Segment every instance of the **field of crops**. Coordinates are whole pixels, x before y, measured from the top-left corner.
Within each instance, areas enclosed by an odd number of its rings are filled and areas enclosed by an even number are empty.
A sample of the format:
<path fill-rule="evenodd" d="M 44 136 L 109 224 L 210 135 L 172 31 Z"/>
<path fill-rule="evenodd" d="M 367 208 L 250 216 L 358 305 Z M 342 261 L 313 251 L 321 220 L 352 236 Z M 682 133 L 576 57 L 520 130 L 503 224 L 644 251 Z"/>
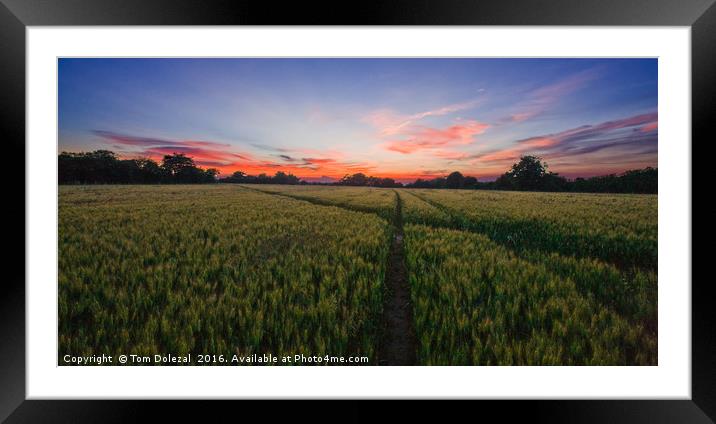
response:
<path fill-rule="evenodd" d="M 344 187 L 340 186 L 334 187 L 308 186 L 273 185 L 248 185 L 244 186 L 259 191 L 278 194 L 323 205 L 331 205 L 369 213 L 375 213 L 388 220 L 392 220 L 395 208 L 395 192 L 389 189 L 366 187 Z"/>
<path fill-rule="evenodd" d="M 411 192 L 428 202 L 439 205 L 452 214 L 459 228 L 487 234 L 492 240 L 516 249 L 537 250 L 601 259 L 624 268 L 637 267 L 655 269 L 657 264 L 657 197 L 653 195 L 621 195 L 554 193 L 428 190 L 411 190 Z"/>
<path fill-rule="evenodd" d="M 656 318 L 654 281 L 643 275 L 626 282 L 618 271 L 596 261 L 586 261 L 552 255 L 523 259 L 483 235 L 469 232 L 410 225 L 406 227 L 406 251 L 411 284 L 420 362 L 425 364 L 548 365 L 656 364 L 656 327 L 650 328 Z"/>
<path fill-rule="evenodd" d="M 406 190 L 401 195 L 405 220 L 419 225 L 406 225 L 406 256 L 411 284 L 419 360 L 427 364 L 631 364 L 648 365 L 657 363 L 657 277 L 656 273 L 657 209 L 656 196 L 429 190 Z"/>
<path fill-rule="evenodd" d="M 356 354 L 374 357 L 379 334 L 383 278 L 391 227 L 375 215 L 321 206 L 228 185 L 201 186 L 59 187 L 59 351 L 76 355 L 134 353 L 139 355 L 200 353 L 248 355 L 254 353 L 336 355 Z"/>
<path fill-rule="evenodd" d="M 406 264 L 418 365 L 657 365 L 657 197 L 653 195 L 605 195 L 317 186 L 227 185 L 213 186 L 154 186 L 60 187 L 59 268 L 60 353 L 157 353 L 210 352 L 293 354 L 367 355 L 375 365 L 384 339 L 384 304 L 391 295 L 385 273 L 392 260 Z M 389 255 L 395 234 L 403 243 L 400 258 Z"/>

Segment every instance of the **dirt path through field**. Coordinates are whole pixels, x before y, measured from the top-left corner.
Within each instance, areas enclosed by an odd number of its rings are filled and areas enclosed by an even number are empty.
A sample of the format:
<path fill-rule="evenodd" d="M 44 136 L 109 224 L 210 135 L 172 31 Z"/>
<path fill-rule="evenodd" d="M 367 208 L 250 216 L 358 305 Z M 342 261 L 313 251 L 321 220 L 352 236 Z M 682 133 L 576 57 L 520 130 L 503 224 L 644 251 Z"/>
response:
<path fill-rule="evenodd" d="M 405 263 L 403 226 L 402 221 L 402 200 L 396 191 L 396 209 L 394 221 L 395 228 L 388 261 L 385 278 L 386 296 L 384 304 L 384 334 L 379 353 L 379 365 L 415 365 L 416 347 L 409 282 Z"/>
<path fill-rule="evenodd" d="M 416 350 L 417 346 L 413 322 L 413 314 L 407 270 L 405 263 L 402 205 L 402 200 L 399 194 L 394 189 L 396 201 L 395 213 L 393 219 L 394 230 L 387 262 L 384 284 L 385 288 L 384 296 L 383 327 L 383 335 L 378 348 L 378 365 L 414 365 L 416 361 Z M 307 202 L 321 206 L 337 207 L 364 213 L 370 213 L 381 216 L 375 212 L 360 211 L 346 206 L 316 199 L 305 198 L 283 193 L 266 191 L 252 187 L 240 186 L 246 189 L 270 195 L 284 197 Z"/>

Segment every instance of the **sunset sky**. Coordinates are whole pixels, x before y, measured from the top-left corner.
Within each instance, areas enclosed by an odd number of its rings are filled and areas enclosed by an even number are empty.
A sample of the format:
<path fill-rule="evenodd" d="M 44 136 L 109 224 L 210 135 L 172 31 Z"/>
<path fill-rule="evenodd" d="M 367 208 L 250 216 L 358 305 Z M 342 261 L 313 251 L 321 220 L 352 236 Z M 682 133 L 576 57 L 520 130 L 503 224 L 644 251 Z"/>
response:
<path fill-rule="evenodd" d="M 522 154 L 542 155 L 551 170 L 567 177 L 592 176 L 657 165 L 657 59 L 479 59 L 59 59 L 59 151 L 112 150 L 124 158 L 147 157 L 160 161 L 164 154 L 184 153 L 202 167 L 219 169 L 224 177 L 239 169 L 249 174 L 289 172 L 305 179 L 329 181 L 357 172 L 404 181 L 440 176 L 456 170 L 488 181 L 505 172 Z"/>

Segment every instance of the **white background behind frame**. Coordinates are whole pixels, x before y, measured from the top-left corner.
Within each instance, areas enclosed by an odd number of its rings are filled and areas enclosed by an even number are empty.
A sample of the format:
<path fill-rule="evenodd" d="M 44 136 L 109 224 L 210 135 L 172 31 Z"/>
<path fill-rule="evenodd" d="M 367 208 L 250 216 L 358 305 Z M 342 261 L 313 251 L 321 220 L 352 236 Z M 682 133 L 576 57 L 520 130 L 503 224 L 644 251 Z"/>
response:
<path fill-rule="evenodd" d="M 434 397 L 469 398 L 564 398 L 691 399 L 691 134 L 690 27 L 326 27 L 27 27 L 26 242 L 26 395 L 27 399 L 72 398 L 416 398 Z M 292 367 L 212 366 L 95 366 L 79 367 L 57 365 L 57 57 L 658 57 L 659 171 L 658 366 L 634 367 L 465 367 L 461 366 L 381 367 L 299 366 Z"/>

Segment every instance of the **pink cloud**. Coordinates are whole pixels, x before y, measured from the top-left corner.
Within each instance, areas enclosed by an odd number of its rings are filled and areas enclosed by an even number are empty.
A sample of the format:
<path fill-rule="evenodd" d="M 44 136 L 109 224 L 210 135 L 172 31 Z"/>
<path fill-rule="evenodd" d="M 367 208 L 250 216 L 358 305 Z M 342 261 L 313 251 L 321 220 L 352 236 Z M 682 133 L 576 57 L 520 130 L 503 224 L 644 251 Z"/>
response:
<path fill-rule="evenodd" d="M 654 122 L 644 125 L 645 126 L 641 127 L 640 131 L 645 132 L 649 132 L 654 131 L 658 129 L 658 122 Z"/>
<path fill-rule="evenodd" d="M 491 152 L 480 156 L 480 160 L 484 162 L 496 162 L 513 161 L 517 159 L 524 153 L 525 149 L 519 148 L 511 148 L 513 149 L 508 149 Z"/>
<path fill-rule="evenodd" d="M 444 129 L 439 129 L 420 126 L 412 127 L 409 131 L 408 138 L 400 140 L 395 140 L 387 142 L 384 147 L 389 150 L 405 154 L 412 153 L 419 150 L 430 149 L 437 147 L 469 144 L 474 141 L 474 136 L 483 133 L 490 125 L 470 120 L 449 127 Z"/>
<path fill-rule="evenodd" d="M 526 139 L 521 141 L 521 144 L 526 147 L 533 148 L 541 148 L 550 147 L 555 145 L 559 143 L 559 140 L 553 138 L 541 136 L 539 136 Z"/>
<path fill-rule="evenodd" d="M 467 153 L 457 151 L 449 150 L 435 150 L 433 153 L 434 156 L 445 159 L 450 160 L 459 160 L 468 159 L 471 155 Z"/>
<path fill-rule="evenodd" d="M 590 128 L 592 128 L 595 130 L 605 130 L 616 129 L 649 124 L 654 124 L 655 129 L 658 118 L 658 113 L 647 113 L 619 120 L 611 121 L 606 122 Z"/>
<path fill-rule="evenodd" d="M 506 120 L 510 122 L 514 122 L 516 123 L 525 121 L 536 115 L 537 111 L 532 111 L 530 112 L 526 112 L 516 113 L 509 116 Z"/>
<path fill-rule="evenodd" d="M 253 160 L 250 156 L 226 151 L 184 146 L 158 146 L 148 148 L 139 152 L 135 152 L 135 155 L 145 156 L 159 160 L 165 155 L 180 154 L 184 154 L 194 159 L 198 165 L 213 166 L 221 165 L 225 166 L 233 163 L 238 160 Z"/>

